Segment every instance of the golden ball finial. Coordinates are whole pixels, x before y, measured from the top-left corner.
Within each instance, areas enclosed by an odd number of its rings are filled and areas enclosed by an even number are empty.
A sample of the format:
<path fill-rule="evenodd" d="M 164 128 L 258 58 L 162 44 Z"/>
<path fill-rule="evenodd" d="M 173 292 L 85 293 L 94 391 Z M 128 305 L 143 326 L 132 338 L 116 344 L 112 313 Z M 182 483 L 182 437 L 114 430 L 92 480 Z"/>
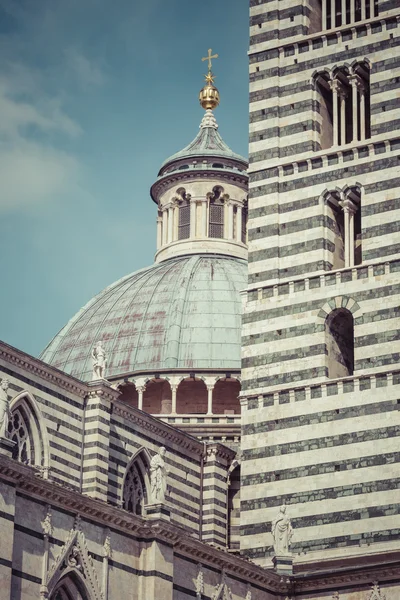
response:
<path fill-rule="evenodd" d="M 210 109 L 212 110 L 218 106 L 220 101 L 219 91 L 214 84 L 214 76 L 211 70 L 211 60 L 217 58 L 218 58 L 218 54 L 212 55 L 212 51 L 210 48 L 208 51 L 208 56 L 202 58 L 202 61 L 208 60 L 208 72 L 206 76 L 205 75 L 206 84 L 200 91 L 199 96 L 199 100 L 202 107 L 207 110 Z"/>

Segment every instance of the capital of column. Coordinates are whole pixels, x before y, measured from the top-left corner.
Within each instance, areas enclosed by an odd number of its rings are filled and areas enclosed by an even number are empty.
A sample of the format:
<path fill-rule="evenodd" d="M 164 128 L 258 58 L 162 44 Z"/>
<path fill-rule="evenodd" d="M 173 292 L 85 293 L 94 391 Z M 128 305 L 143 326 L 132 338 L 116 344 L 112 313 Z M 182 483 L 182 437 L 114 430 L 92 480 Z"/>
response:
<path fill-rule="evenodd" d="M 135 385 L 136 390 L 139 394 L 143 394 L 145 392 L 146 388 L 146 386 L 144 385 Z"/>
<path fill-rule="evenodd" d="M 353 74 L 348 77 L 348 79 L 353 88 L 354 88 L 358 89 L 361 93 L 365 92 L 365 84 L 363 79 L 358 75 L 357 74 Z"/>
<path fill-rule="evenodd" d="M 329 82 L 330 87 L 333 93 L 334 93 L 342 97 L 346 97 L 347 96 L 347 92 L 341 81 L 336 78 Z"/>
<path fill-rule="evenodd" d="M 343 208 L 344 212 L 348 212 L 350 214 L 354 214 L 356 213 L 358 208 L 356 204 L 349 199 L 345 198 L 339 202 L 339 205 Z"/>

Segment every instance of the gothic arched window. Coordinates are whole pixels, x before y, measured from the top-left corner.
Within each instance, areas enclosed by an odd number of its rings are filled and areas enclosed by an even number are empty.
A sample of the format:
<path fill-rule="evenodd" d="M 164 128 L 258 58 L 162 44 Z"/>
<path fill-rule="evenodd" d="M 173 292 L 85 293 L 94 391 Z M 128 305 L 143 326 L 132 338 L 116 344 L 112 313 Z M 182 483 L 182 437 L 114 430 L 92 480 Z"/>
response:
<path fill-rule="evenodd" d="M 35 464 L 34 445 L 29 426 L 29 421 L 23 407 L 17 407 L 12 413 L 8 425 L 8 431 L 9 437 L 15 444 L 12 450 L 12 458 L 26 464 Z"/>
<path fill-rule="evenodd" d="M 142 515 L 144 506 L 147 502 L 147 496 L 146 479 L 148 478 L 147 471 L 148 471 L 147 462 L 142 456 L 141 452 L 130 465 L 127 470 L 124 482 L 122 504 L 124 509 L 137 515 Z"/>

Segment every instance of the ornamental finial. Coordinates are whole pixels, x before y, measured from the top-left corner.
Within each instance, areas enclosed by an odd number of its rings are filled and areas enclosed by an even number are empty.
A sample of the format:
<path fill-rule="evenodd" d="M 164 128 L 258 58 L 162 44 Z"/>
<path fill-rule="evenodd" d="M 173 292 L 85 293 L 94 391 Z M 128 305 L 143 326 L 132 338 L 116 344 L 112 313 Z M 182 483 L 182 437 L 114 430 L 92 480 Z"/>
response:
<path fill-rule="evenodd" d="M 208 55 L 200 60 L 204 61 L 207 60 L 208 62 L 208 72 L 205 76 L 206 85 L 201 89 L 199 96 L 199 100 L 202 107 L 207 110 L 216 108 L 219 104 L 220 99 L 218 89 L 214 85 L 214 81 L 215 77 L 212 71 L 212 59 L 218 58 L 218 54 L 212 54 L 212 49 L 208 49 Z"/>

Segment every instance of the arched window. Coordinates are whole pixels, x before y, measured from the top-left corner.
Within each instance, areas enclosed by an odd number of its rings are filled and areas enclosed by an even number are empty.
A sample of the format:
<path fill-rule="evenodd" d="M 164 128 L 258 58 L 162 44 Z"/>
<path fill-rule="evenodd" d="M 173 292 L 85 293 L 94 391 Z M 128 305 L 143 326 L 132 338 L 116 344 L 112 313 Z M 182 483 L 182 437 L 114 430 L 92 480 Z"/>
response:
<path fill-rule="evenodd" d="M 241 239 L 242 243 L 247 244 L 247 228 L 248 212 L 247 201 L 245 201 L 242 211 L 242 224 Z"/>
<path fill-rule="evenodd" d="M 310 20 L 309 33 L 313 33 L 317 31 L 331 29 L 378 16 L 378 0 L 310 0 Z"/>
<path fill-rule="evenodd" d="M 137 515 L 143 514 L 144 506 L 148 501 L 148 496 L 147 491 L 149 483 L 148 478 L 149 462 L 142 450 L 134 459 L 127 468 L 123 488 L 123 492 L 122 505 L 124 509 Z"/>
<path fill-rule="evenodd" d="M 23 407 L 18 407 L 12 414 L 8 426 L 8 431 L 9 437 L 15 444 L 12 450 L 12 458 L 25 464 L 35 464 L 34 444 L 30 433 L 29 422 Z"/>
<path fill-rule="evenodd" d="M 344 240 L 344 215 L 343 210 L 340 204 L 341 199 L 339 191 L 335 190 L 332 192 L 328 192 L 325 196 L 324 201 L 325 205 L 326 247 L 326 252 L 325 269 L 340 269 L 345 267 Z"/>
<path fill-rule="evenodd" d="M 225 212 L 224 200 L 222 196 L 223 192 L 223 188 L 220 186 L 214 186 L 212 193 L 208 194 L 209 200 L 209 238 L 224 238 L 224 210 Z"/>
<path fill-rule="evenodd" d="M 353 375 L 354 369 L 354 322 L 352 313 L 348 310 L 344 308 L 339 308 L 332 311 L 326 318 L 325 327 L 328 374 L 329 378 L 339 378 Z"/>
<path fill-rule="evenodd" d="M 188 239 L 190 236 L 190 203 L 185 200 L 180 204 L 178 209 L 179 213 L 178 224 L 178 240 Z"/>
<path fill-rule="evenodd" d="M 14 398 L 10 405 L 10 411 L 11 413 L 8 425 L 8 434 L 10 439 L 16 443 L 12 450 L 12 455 L 15 460 L 34 466 L 44 468 L 44 477 L 47 477 L 47 473 L 49 465 L 49 447 L 46 428 L 43 422 L 38 406 L 32 396 L 27 392 L 23 392 Z"/>
<path fill-rule="evenodd" d="M 331 75 L 325 72 L 314 75 L 316 95 L 315 111 L 319 113 L 316 127 L 320 129 L 318 141 L 322 150 L 334 146 L 347 144 L 352 142 L 363 141 L 370 137 L 370 68 L 367 61 L 362 61 L 350 67 L 344 66 L 335 68 Z"/>
<path fill-rule="evenodd" d="M 333 106 L 332 91 L 328 74 L 326 73 L 322 73 L 317 76 L 315 81 L 316 91 L 317 92 L 316 109 L 319 114 L 319 142 L 321 149 L 325 149 L 331 147 L 333 143 Z"/>
<path fill-rule="evenodd" d="M 239 551 L 240 549 L 240 465 L 238 465 L 229 473 L 228 490 L 228 497 L 227 542 L 228 549 Z"/>

